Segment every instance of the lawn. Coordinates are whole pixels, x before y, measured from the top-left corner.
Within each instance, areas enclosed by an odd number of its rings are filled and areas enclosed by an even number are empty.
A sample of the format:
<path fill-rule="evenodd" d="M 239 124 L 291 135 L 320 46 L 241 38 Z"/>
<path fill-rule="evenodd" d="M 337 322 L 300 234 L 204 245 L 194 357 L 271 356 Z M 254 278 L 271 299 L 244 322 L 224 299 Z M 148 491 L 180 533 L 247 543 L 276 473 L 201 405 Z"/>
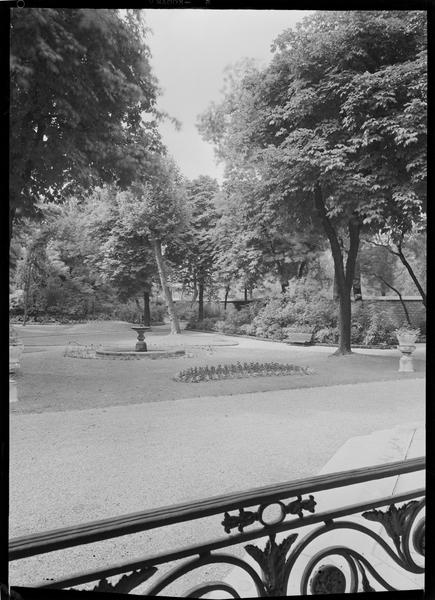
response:
<path fill-rule="evenodd" d="M 42 325 L 19 328 L 19 334 L 25 345 L 21 371 L 17 377 L 19 401 L 11 405 L 11 412 L 35 412 L 73 410 L 128 404 L 134 404 L 199 397 L 228 395 L 260 391 L 326 386 L 339 384 L 424 377 L 424 354 L 418 354 L 415 363 L 416 373 L 397 373 L 399 353 L 393 350 L 367 353 L 358 349 L 352 356 L 332 357 L 333 348 L 316 347 L 304 348 L 278 343 L 212 334 L 184 332 L 179 336 L 169 336 L 167 327 L 154 327 L 146 336 L 148 344 L 153 347 L 181 346 L 186 348 L 186 355 L 178 358 L 121 360 L 114 358 L 87 359 L 63 356 L 67 342 L 108 346 L 134 344 L 135 338 L 126 322 L 99 322 L 78 325 Z M 289 363 L 313 369 L 313 375 L 299 374 L 245 378 L 193 383 L 178 382 L 173 379 L 178 371 L 196 366 L 229 364 L 237 362 L 272 362 Z"/>

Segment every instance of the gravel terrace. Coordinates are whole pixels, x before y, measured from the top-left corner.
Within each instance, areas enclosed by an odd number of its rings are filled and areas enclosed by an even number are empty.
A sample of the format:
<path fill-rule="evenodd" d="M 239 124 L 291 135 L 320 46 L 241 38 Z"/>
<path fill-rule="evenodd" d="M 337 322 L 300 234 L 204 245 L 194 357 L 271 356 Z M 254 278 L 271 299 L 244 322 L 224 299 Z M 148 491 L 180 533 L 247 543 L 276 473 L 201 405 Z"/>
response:
<path fill-rule="evenodd" d="M 10 489 L 10 533 L 11 537 L 243 489 L 316 474 L 348 438 L 424 419 L 424 347 L 417 349 L 416 373 L 398 374 L 398 351 L 359 351 L 354 356 L 339 358 L 329 356 L 331 348 L 300 348 L 267 342 L 234 338 L 240 345 L 207 348 L 212 341 L 229 343 L 231 337 L 186 333 L 176 339 L 189 341 L 191 357 L 181 359 L 120 361 L 65 358 L 62 353 L 66 342 L 73 339 L 82 343 L 135 343 L 126 324 L 93 324 L 91 334 L 88 325 L 52 326 L 49 336 L 47 326 L 28 326 L 24 335 L 26 347 L 19 379 L 19 401 L 11 406 Z M 73 571 L 87 570 L 223 535 L 221 518 L 211 518 L 10 563 L 12 585 L 33 585 L 53 577 L 59 578 Z M 175 371 L 193 364 L 232 362 L 238 360 L 283 361 L 312 367 L 317 375 L 246 379 L 198 384 L 175 383 L 171 378 Z M 204 567 L 204 578 L 221 579 L 229 568 Z M 165 594 L 180 594 L 199 578 L 186 578 L 185 585 L 166 589 Z M 154 327 L 146 339 L 160 344 L 167 333 Z"/>

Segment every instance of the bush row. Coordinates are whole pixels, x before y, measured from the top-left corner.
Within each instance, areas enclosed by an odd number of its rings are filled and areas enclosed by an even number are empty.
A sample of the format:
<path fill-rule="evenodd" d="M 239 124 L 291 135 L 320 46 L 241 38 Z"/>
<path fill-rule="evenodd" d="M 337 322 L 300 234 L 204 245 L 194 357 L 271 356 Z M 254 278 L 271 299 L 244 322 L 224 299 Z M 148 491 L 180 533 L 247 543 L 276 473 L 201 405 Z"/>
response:
<path fill-rule="evenodd" d="M 292 293 L 280 297 L 252 303 L 247 307 L 237 310 L 230 305 L 222 316 L 209 316 L 199 323 L 193 316 L 188 323 L 188 329 L 212 330 L 222 333 L 248 335 L 285 341 L 291 332 L 308 331 L 313 332 L 315 341 L 319 343 L 337 343 L 339 335 L 337 307 L 336 303 L 319 290 L 310 285 L 305 284 L 297 287 Z M 396 345 L 397 341 L 394 331 L 405 323 L 405 319 L 399 320 L 387 310 L 380 310 L 371 305 L 356 302 L 353 306 L 351 337 L 353 344 L 370 345 Z M 425 331 L 424 322 L 415 324 Z"/>

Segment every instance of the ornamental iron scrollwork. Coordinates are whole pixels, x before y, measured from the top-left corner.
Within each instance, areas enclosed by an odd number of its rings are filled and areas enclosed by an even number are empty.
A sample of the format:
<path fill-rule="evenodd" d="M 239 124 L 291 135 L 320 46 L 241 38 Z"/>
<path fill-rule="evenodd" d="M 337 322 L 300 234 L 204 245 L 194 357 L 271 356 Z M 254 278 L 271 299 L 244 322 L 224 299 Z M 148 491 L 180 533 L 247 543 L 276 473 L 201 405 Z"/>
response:
<path fill-rule="evenodd" d="M 398 508 L 392 503 L 387 511 L 376 510 L 376 509 L 362 513 L 362 517 L 368 520 L 379 522 L 384 528 L 386 532 L 393 541 L 396 548 L 399 554 L 402 554 L 401 542 L 404 535 L 408 528 L 409 521 L 413 514 L 415 509 L 419 505 L 418 501 L 411 501 Z"/>
<path fill-rule="evenodd" d="M 116 584 L 112 584 L 105 578 L 101 579 L 99 582 L 91 591 L 95 592 L 114 593 L 128 593 L 135 588 L 146 581 L 157 572 L 157 567 L 148 567 L 146 568 L 137 570 L 128 575 L 128 574 L 123 575 Z"/>
<path fill-rule="evenodd" d="M 413 536 L 413 544 L 417 551 L 420 555 L 425 556 L 425 522 L 423 521 L 418 524 L 415 530 Z"/>
<path fill-rule="evenodd" d="M 334 565 L 325 565 L 320 567 L 312 579 L 310 587 L 311 593 L 315 595 L 320 594 L 344 593 L 346 588 L 346 578 L 342 571 Z"/>
<path fill-rule="evenodd" d="M 282 596 L 286 596 L 286 582 L 285 573 L 286 555 L 297 538 L 299 534 L 292 534 L 284 539 L 279 545 L 275 541 L 275 534 L 271 534 L 265 546 L 264 550 L 260 550 L 257 546 L 251 545 L 244 546 L 246 551 L 258 564 L 262 571 L 263 577 L 263 581 L 268 597 Z"/>
<path fill-rule="evenodd" d="M 315 507 L 317 503 L 314 501 L 314 497 L 310 494 L 308 499 L 304 499 L 300 496 L 294 501 L 288 504 L 285 511 L 289 514 L 298 514 L 299 518 L 303 518 L 303 511 L 305 510 L 311 513 L 315 513 Z"/>
<path fill-rule="evenodd" d="M 223 525 L 226 533 L 230 533 L 231 529 L 237 528 L 239 532 L 243 532 L 243 529 L 248 526 L 259 520 L 259 512 L 246 511 L 242 508 L 240 508 L 238 516 L 232 516 L 226 511 L 224 515 L 224 519 L 221 524 Z"/>
<path fill-rule="evenodd" d="M 331 475 L 329 479 L 322 476 L 303 485 L 293 483 L 286 497 L 284 485 L 257 493 L 224 496 L 125 516 L 121 518 L 82 525 L 78 530 L 65 529 L 15 540 L 10 547 L 11 561 L 52 551 L 129 534 L 214 515 L 217 521 L 228 505 L 236 508 L 233 515 L 225 511 L 222 524 L 226 533 L 235 533 L 192 545 L 142 557 L 138 560 L 104 567 L 96 571 L 74 573 L 61 580 L 46 581 L 38 587 L 56 589 L 75 589 L 84 585 L 93 586 L 93 592 L 128 593 L 146 582 L 159 571 L 158 576 L 146 585 L 145 595 L 154 596 L 161 594 L 172 584 L 182 586 L 184 576 L 196 572 L 198 585 L 190 589 L 184 597 L 201 597 L 211 592 L 222 592 L 234 598 L 242 597 L 241 591 L 228 581 L 206 581 L 197 570 L 212 565 L 222 564 L 236 569 L 244 576 L 244 584 L 250 583 L 258 597 L 285 596 L 298 589 L 300 594 L 373 592 L 379 589 L 392 591 L 397 567 L 414 576 L 423 574 L 425 553 L 424 488 L 404 491 L 394 496 L 371 500 L 362 499 L 360 503 L 336 508 L 310 516 L 304 513 L 315 513 L 316 501 L 309 493 L 378 478 L 381 471 L 383 477 L 391 477 L 392 473 L 417 471 L 425 467 L 422 459 L 414 459 L 389 467 L 377 466 L 372 469 Z M 363 535 L 371 548 L 375 542 L 383 556 L 376 555 L 376 564 L 372 564 L 371 549 L 366 556 L 358 551 Z M 243 544 L 246 552 L 244 559 L 221 550 Z M 345 545 L 328 545 L 332 540 L 342 539 L 339 529 L 354 534 Z M 307 489 L 305 499 L 297 492 L 303 489 Z M 276 496 L 285 500 L 263 501 Z M 387 569 L 387 562 L 394 566 L 393 570 Z M 258 522 L 260 526 L 249 528 Z M 172 565 L 167 571 L 164 565 Z"/>
<path fill-rule="evenodd" d="M 232 529 L 236 528 L 242 533 L 244 529 L 258 521 L 264 526 L 276 525 L 282 522 L 288 514 L 293 515 L 298 515 L 302 520 L 303 516 L 303 510 L 314 514 L 316 503 L 312 494 L 308 498 L 304 499 L 299 495 L 297 499 L 286 505 L 278 501 L 262 505 L 255 511 L 246 511 L 240 507 L 238 515 L 231 515 L 227 512 L 224 513 L 224 519 L 221 524 L 223 525 L 226 533 L 230 533 Z M 267 508 L 279 505 L 281 514 L 279 518 L 271 523 L 264 520 L 264 514 Z"/>

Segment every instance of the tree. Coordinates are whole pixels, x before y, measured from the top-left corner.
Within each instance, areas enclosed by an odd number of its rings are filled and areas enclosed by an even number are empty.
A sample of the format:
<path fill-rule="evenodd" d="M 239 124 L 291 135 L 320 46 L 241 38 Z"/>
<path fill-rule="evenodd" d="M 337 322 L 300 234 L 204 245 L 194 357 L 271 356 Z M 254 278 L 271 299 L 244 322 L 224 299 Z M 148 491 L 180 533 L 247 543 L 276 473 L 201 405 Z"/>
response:
<path fill-rule="evenodd" d="M 22 303 L 25 323 L 31 311 L 81 317 L 94 313 L 98 306 L 112 297 L 112 290 L 100 280 L 100 268 L 96 268 L 87 261 L 89 256 L 96 255 L 98 247 L 98 240 L 89 234 L 89 219 L 83 204 L 72 197 L 61 204 L 47 203 L 39 207 L 42 217 L 37 225 L 32 221 L 24 220 L 17 229 L 11 249 L 18 250 L 14 268 L 11 274 L 11 286 L 13 297 L 22 299 L 18 306 Z"/>
<path fill-rule="evenodd" d="M 120 226 L 126 239 L 139 239 L 144 247 L 151 248 L 154 254 L 160 281 L 166 303 L 171 324 L 171 333 L 180 334 L 180 327 L 175 311 L 167 274 L 167 264 L 165 253 L 167 246 L 178 242 L 186 228 L 188 219 L 185 206 L 185 195 L 182 178 L 172 160 L 156 156 L 154 160 L 153 170 L 146 182 L 135 181 L 128 190 L 116 192 L 117 217 Z"/>
<path fill-rule="evenodd" d="M 167 254 L 175 258 L 174 254 L 184 257 L 179 268 L 184 271 L 184 284 L 190 284 L 194 292 L 193 299 L 198 298 L 198 318 L 201 322 L 204 317 L 204 292 L 207 285 L 211 286 L 216 253 L 216 245 L 213 239 L 213 231 L 219 218 L 214 202 L 215 198 L 219 191 L 219 187 L 216 180 L 208 176 L 200 176 L 194 180 L 186 182 L 186 199 L 190 217 L 188 229 L 182 240 L 182 248 L 174 247 Z"/>
<path fill-rule="evenodd" d="M 304 217 L 320 227 L 329 243 L 333 258 L 339 305 L 339 346 L 336 354 L 351 353 L 351 296 L 361 232 L 379 231 L 394 208 L 399 213 L 406 207 L 406 214 L 424 210 L 426 149 L 425 104 L 426 93 L 425 14 L 411 11 L 371 11 L 341 12 L 329 11 L 307 17 L 296 29 L 283 32 L 273 45 L 274 57 L 269 66 L 262 70 L 246 65 L 230 79 L 224 101 L 218 106 L 214 106 L 201 118 L 200 127 L 204 135 L 217 146 L 218 154 L 231 164 L 250 163 L 271 186 L 270 199 L 287 204 L 294 217 Z"/>
<path fill-rule="evenodd" d="M 125 187 L 133 180 L 138 166 L 147 162 L 150 154 L 159 150 L 161 146 L 156 126 L 159 115 L 156 109 L 157 82 L 151 71 L 149 60 L 150 55 L 139 11 L 130 9 L 124 11 L 108 9 L 18 8 L 11 10 L 10 187 L 10 238 L 15 220 L 38 215 L 38 202 L 42 198 L 56 202 L 97 182 L 113 182 Z"/>
<path fill-rule="evenodd" d="M 150 304 L 150 297 L 152 285 L 158 278 L 156 267 L 152 250 L 149 244 L 143 238 L 141 233 L 131 228 L 126 229 L 122 217 L 122 211 L 120 207 L 121 197 L 114 188 L 105 187 L 94 190 L 83 209 L 87 220 L 88 235 L 96 242 L 96 246 L 87 256 L 85 260 L 103 279 L 115 287 L 119 300 L 134 298 L 144 325 L 149 326 L 151 321 Z M 138 295 L 143 299 L 143 308 L 140 307 Z"/>
<path fill-rule="evenodd" d="M 230 197 L 213 233 L 214 243 L 216 250 L 216 261 L 215 266 L 217 275 L 225 287 L 225 308 L 230 289 L 235 284 L 241 284 L 245 291 L 245 300 L 248 291 L 255 288 L 263 272 L 263 265 L 260 252 L 251 243 L 253 239 L 252 231 L 244 227 L 243 214 L 243 206 L 235 199 Z"/>

